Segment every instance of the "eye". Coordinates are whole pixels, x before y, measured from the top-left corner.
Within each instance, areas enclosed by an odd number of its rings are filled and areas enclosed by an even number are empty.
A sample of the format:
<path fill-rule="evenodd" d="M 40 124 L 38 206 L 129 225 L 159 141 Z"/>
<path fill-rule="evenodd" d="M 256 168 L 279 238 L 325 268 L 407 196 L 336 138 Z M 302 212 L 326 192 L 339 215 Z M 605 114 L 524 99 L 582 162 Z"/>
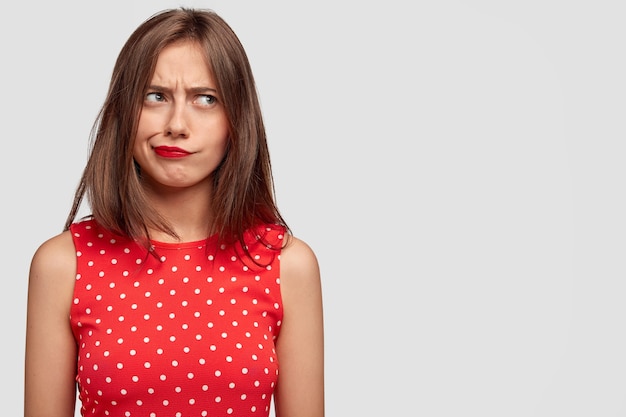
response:
<path fill-rule="evenodd" d="M 217 99 L 215 96 L 209 95 L 202 95 L 198 96 L 197 101 L 200 104 L 204 106 L 209 106 L 214 104 L 217 103 Z"/>
<path fill-rule="evenodd" d="M 164 96 L 162 93 L 156 92 L 151 92 L 147 94 L 145 100 L 149 102 L 160 102 L 164 100 Z"/>

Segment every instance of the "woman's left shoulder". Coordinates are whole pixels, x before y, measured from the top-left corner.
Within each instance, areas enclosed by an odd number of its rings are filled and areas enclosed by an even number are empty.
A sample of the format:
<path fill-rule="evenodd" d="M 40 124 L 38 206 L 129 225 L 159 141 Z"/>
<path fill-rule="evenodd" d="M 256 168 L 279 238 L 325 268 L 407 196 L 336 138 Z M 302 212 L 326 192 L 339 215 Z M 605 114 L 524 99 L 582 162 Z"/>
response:
<path fill-rule="evenodd" d="M 289 281 L 296 281 L 303 285 L 318 285 L 320 280 L 320 274 L 318 258 L 312 248 L 303 240 L 295 236 L 289 234 L 284 237 L 284 245 L 282 249 L 280 257 L 281 273 L 281 280 L 284 284 L 286 278 Z"/>

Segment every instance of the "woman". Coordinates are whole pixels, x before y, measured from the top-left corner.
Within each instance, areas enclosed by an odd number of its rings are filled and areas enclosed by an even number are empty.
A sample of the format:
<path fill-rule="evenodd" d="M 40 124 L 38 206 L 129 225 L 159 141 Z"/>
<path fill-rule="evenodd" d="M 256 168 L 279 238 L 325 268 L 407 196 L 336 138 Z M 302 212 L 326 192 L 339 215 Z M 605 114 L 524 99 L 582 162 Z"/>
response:
<path fill-rule="evenodd" d="M 159 12 L 139 26 L 124 45 L 117 60 L 106 99 L 93 130 L 92 149 L 63 232 L 43 243 L 33 256 L 29 280 L 25 376 L 25 416 L 73 416 L 77 387 L 83 416 L 268 416 L 272 397 L 277 417 L 324 416 L 322 299 L 318 263 L 310 246 L 293 236 L 275 205 L 269 156 L 255 84 L 244 49 L 230 27 L 212 11 L 181 8 Z M 93 213 L 85 219 L 75 218 L 85 196 Z"/>

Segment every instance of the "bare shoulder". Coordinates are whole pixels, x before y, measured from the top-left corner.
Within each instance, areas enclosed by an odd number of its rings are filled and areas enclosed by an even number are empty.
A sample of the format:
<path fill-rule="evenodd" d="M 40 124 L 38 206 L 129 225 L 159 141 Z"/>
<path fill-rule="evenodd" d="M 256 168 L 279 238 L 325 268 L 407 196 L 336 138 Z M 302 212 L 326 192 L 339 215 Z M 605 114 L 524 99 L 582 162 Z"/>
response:
<path fill-rule="evenodd" d="M 28 289 L 25 367 L 24 416 L 46 415 L 50 416 L 73 415 L 75 404 L 76 343 L 71 330 L 70 316 L 76 272 L 76 254 L 71 232 L 64 232 L 49 239 L 40 245 L 33 255 L 30 268 Z"/>
<path fill-rule="evenodd" d="M 30 276 L 31 284 L 43 280 L 48 281 L 47 284 L 72 284 L 75 276 L 76 266 L 76 252 L 70 231 L 65 231 L 47 240 L 40 245 L 35 252 L 32 258 L 30 270 Z"/>
<path fill-rule="evenodd" d="M 322 294 L 320 274 L 317 257 L 309 245 L 303 241 L 292 236 L 288 236 L 288 240 L 281 254 L 280 263 L 280 279 L 284 313 L 276 349 L 280 366 L 280 374 L 275 395 L 276 416 L 324 416 L 324 342 Z"/>
<path fill-rule="evenodd" d="M 291 282 L 296 281 L 298 285 L 318 285 L 320 278 L 319 265 L 317 257 L 311 247 L 304 241 L 294 236 L 289 236 L 286 243 L 281 253 L 281 282 L 285 283 L 285 279 Z"/>

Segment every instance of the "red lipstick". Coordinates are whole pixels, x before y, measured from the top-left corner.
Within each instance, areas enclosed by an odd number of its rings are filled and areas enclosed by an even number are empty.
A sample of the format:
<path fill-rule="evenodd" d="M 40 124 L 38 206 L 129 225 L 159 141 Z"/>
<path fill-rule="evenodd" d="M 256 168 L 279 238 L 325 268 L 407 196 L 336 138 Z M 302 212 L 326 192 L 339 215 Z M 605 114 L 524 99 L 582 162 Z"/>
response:
<path fill-rule="evenodd" d="M 191 153 L 183 149 L 177 147 L 163 146 L 159 146 L 154 148 L 155 153 L 160 156 L 166 158 L 181 158 L 190 155 Z"/>

